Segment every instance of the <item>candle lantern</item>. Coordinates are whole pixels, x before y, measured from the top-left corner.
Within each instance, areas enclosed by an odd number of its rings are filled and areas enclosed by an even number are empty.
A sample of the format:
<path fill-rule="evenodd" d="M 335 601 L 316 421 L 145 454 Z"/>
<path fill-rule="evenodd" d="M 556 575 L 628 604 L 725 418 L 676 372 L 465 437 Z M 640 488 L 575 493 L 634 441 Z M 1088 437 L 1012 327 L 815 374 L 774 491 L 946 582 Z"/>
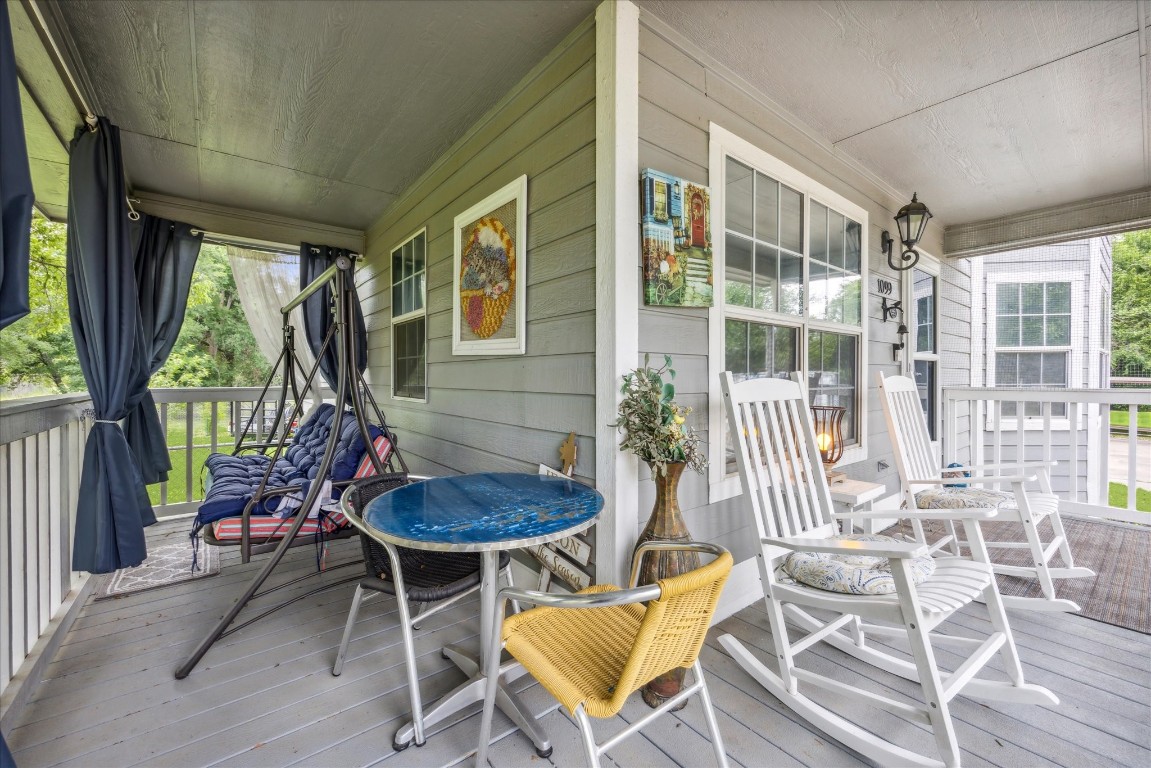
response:
<path fill-rule="evenodd" d="M 816 446 L 819 451 L 826 475 L 829 482 L 835 482 L 846 477 L 845 473 L 832 471 L 833 467 L 842 457 L 844 448 L 842 432 L 842 421 L 846 408 L 839 406 L 810 406 L 813 414 L 816 439 Z"/>

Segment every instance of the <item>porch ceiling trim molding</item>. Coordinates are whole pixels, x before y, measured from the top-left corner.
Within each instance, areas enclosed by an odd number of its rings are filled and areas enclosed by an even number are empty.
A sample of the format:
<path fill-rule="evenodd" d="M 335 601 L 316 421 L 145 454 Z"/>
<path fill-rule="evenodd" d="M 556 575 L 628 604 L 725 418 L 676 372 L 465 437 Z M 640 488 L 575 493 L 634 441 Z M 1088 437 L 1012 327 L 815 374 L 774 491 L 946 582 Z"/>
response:
<path fill-rule="evenodd" d="M 616 420 L 621 376 L 638 364 L 639 231 L 639 12 L 634 3 L 606 0 L 597 7 L 596 20 L 596 445 L 596 485 L 605 498 L 605 510 L 596 526 L 596 583 L 623 583 L 627 576 L 626 563 L 638 529 L 638 461 L 633 455 L 618 450 L 616 430 L 608 425 Z"/>
<path fill-rule="evenodd" d="M 291 245 L 307 242 L 349 249 L 364 254 L 365 235 L 363 231 L 319 223 L 302 221 L 276 215 L 200 202 L 152 193 L 134 193 L 134 199 L 139 199 L 138 210 L 157 216 L 187 223 L 209 232 L 249 239 Z"/>
<path fill-rule="evenodd" d="M 998 219 L 948 227 L 944 231 L 944 256 L 951 258 L 979 256 L 1077 239 L 1117 233 L 1151 227 L 1151 188 L 1147 188 L 1028 212 Z"/>

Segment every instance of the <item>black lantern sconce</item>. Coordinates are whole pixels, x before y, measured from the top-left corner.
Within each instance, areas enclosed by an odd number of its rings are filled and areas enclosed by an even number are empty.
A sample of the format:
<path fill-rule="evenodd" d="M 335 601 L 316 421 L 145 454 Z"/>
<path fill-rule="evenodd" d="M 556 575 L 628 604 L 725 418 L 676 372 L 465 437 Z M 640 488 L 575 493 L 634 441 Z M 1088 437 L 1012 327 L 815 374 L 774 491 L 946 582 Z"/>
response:
<path fill-rule="evenodd" d="M 894 270 L 908 270 L 915 266 L 919 259 L 919 254 L 914 248 L 922 238 L 928 221 L 933 216 L 926 205 L 918 201 L 916 192 L 909 204 L 903 206 L 894 217 L 898 227 L 899 237 L 903 250 L 898 261 L 894 258 L 893 247 L 894 241 L 887 230 L 883 231 L 881 237 L 881 251 L 887 255 L 889 267 Z"/>
<path fill-rule="evenodd" d="M 883 323 L 896 318 L 897 313 L 903 315 L 902 301 L 895 301 L 889 303 L 886 297 L 882 297 L 881 302 L 881 311 Z M 898 361 L 900 357 L 900 353 L 906 346 L 906 337 L 909 332 L 908 328 L 904 322 L 900 322 L 897 328 L 898 343 L 893 344 L 893 358 Z"/>

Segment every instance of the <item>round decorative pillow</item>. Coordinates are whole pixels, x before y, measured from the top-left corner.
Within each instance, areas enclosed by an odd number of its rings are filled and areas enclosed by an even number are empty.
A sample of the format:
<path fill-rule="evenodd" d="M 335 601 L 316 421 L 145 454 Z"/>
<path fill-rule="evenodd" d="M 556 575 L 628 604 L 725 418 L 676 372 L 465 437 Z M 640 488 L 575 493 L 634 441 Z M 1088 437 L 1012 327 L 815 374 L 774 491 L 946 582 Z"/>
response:
<path fill-rule="evenodd" d="M 834 592 L 862 595 L 879 595 L 895 593 L 896 587 L 887 558 L 864 555 L 851 555 L 821 552 L 792 552 L 785 559 L 781 567 L 784 573 L 796 581 L 811 587 Z M 930 577 L 935 572 L 935 561 L 926 554 L 910 561 L 912 580 L 916 585 Z M 830 541 L 850 541 L 899 543 L 897 539 L 877 534 L 845 534 L 832 537 Z"/>

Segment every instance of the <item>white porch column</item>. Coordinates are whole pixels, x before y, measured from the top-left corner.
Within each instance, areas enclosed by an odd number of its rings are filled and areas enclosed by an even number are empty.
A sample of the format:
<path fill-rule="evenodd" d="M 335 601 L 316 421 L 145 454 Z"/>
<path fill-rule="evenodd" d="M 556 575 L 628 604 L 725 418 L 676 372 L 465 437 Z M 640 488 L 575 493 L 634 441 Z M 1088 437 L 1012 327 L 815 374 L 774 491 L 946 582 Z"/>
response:
<path fill-rule="evenodd" d="M 623 584 L 637 531 L 638 462 L 633 455 L 619 451 L 616 430 L 607 425 L 615 420 L 622 374 L 638 366 L 639 233 L 638 130 L 638 7 L 626 0 L 605 0 L 596 13 L 596 482 L 607 503 L 596 529 L 596 582 Z"/>

